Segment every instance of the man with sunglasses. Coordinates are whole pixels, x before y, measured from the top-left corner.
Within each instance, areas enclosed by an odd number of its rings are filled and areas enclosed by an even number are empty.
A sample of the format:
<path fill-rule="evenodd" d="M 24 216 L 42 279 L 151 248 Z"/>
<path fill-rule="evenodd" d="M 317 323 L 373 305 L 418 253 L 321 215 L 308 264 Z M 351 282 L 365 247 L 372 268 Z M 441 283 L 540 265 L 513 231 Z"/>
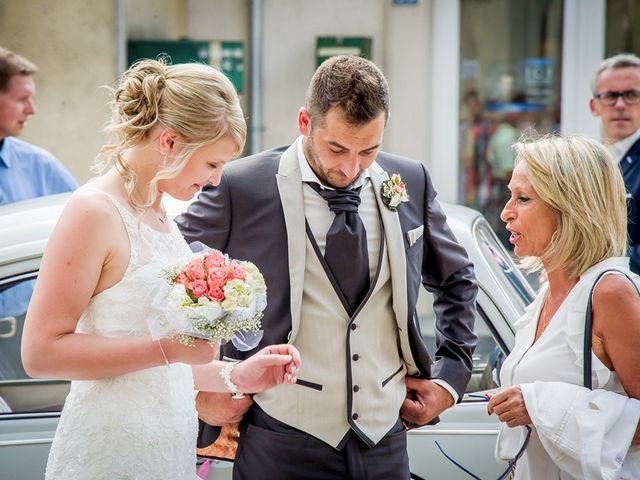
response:
<path fill-rule="evenodd" d="M 604 60 L 596 71 L 592 83 L 593 96 L 590 100 L 590 108 L 593 115 L 601 118 L 603 129 L 603 137 L 612 155 L 618 162 L 624 178 L 628 201 L 628 222 L 630 269 L 636 273 L 640 273 L 640 58 L 631 54 L 620 54 Z"/>

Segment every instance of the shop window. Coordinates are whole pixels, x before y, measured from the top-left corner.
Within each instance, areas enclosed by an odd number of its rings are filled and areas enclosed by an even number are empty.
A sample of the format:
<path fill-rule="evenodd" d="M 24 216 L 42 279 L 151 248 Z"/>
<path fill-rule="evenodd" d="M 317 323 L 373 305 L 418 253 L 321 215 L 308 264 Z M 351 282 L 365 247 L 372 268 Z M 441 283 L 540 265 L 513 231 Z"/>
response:
<path fill-rule="evenodd" d="M 562 0 L 461 0 L 460 126 L 459 131 L 459 203 L 478 209 L 483 213 L 503 243 L 510 248 L 507 234 L 499 215 L 508 197 L 507 185 L 510 179 L 515 157 L 512 146 L 525 131 L 531 129 L 541 133 L 559 131 L 562 51 Z"/>
<path fill-rule="evenodd" d="M 640 1 L 634 0 L 607 0 L 606 5 L 606 32 L 605 55 L 607 57 L 615 55 L 619 53 L 634 53 L 637 55 L 640 51 L 640 9 Z"/>

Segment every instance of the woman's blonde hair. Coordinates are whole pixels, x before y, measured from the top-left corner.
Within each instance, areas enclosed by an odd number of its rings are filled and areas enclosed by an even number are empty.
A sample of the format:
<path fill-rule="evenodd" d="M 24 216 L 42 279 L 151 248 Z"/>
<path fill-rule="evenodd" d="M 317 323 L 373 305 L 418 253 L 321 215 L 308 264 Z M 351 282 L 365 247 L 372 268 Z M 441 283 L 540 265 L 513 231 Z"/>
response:
<path fill-rule="evenodd" d="M 627 213 L 625 187 L 621 173 L 605 147 L 595 140 L 580 136 L 561 137 L 554 135 L 533 139 L 522 138 L 514 146 L 517 155 L 516 163 L 523 162 L 526 167 L 526 174 L 537 194 L 557 212 L 558 228 L 541 257 L 527 260 L 525 264 L 530 267 L 539 268 L 543 259 L 548 271 L 567 267 L 571 279 L 577 278 L 593 265 L 609 257 L 626 255 L 627 243 Z"/>
<path fill-rule="evenodd" d="M 168 65 L 162 60 L 141 60 L 132 65 L 123 75 L 118 85 L 112 89 L 112 117 L 104 129 L 110 134 L 110 142 L 102 148 L 97 158 L 96 169 L 100 174 L 113 165 L 123 177 L 129 201 L 133 207 L 139 210 L 151 205 L 156 199 L 157 183 L 161 180 L 175 178 L 184 167 L 191 154 L 200 147 L 214 143 L 226 136 L 230 136 L 237 145 L 237 154 L 242 151 L 246 138 L 246 124 L 235 89 L 230 81 L 223 73 L 208 65 L 193 63 Z M 170 128 L 182 136 L 185 142 L 179 156 L 172 163 L 166 160 L 149 184 L 149 197 L 142 200 L 135 198 L 137 176 L 124 159 L 122 154 L 125 150 L 140 145 L 156 125 Z"/>

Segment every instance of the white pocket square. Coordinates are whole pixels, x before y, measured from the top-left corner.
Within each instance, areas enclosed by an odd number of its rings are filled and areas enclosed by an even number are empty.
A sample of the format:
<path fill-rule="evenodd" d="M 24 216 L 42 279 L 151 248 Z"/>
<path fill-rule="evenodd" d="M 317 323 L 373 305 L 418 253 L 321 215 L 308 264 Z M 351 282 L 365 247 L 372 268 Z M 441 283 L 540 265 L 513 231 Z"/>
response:
<path fill-rule="evenodd" d="M 407 232 L 406 233 L 407 238 L 409 245 L 409 247 L 413 246 L 416 242 L 423 234 L 424 230 L 424 226 L 422 225 L 418 227 Z"/>

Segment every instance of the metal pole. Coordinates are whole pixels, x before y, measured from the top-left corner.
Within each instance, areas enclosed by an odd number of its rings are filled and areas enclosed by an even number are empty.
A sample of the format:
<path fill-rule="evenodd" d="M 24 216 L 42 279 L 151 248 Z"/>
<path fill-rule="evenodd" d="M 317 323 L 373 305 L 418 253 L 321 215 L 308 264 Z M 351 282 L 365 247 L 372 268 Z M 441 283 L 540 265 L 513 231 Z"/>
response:
<path fill-rule="evenodd" d="M 115 0 L 115 10 L 116 20 L 115 24 L 116 28 L 116 76 L 118 79 L 127 68 L 126 28 L 125 19 L 125 9 L 124 0 Z"/>
<path fill-rule="evenodd" d="M 251 81 L 250 96 L 250 115 L 249 134 L 250 154 L 255 154 L 262 150 L 262 59 L 263 55 L 262 46 L 263 0 L 251 0 L 251 46 L 250 83 Z"/>

